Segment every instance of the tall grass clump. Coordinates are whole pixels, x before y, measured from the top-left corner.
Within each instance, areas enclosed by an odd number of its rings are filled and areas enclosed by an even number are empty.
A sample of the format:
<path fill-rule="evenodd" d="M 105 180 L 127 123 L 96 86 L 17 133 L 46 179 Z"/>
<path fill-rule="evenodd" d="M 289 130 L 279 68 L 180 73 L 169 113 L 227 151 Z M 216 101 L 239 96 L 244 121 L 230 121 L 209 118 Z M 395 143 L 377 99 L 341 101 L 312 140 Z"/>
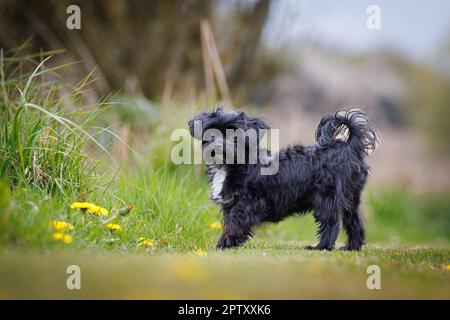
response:
<path fill-rule="evenodd" d="M 20 48 L 9 52 L 0 52 L 0 119 L 1 123 L 0 138 L 0 176 L 9 183 L 12 188 L 25 185 L 43 189 L 51 193 L 84 195 L 92 191 L 98 178 L 96 170 L 100 162 L 90 158 L 86 151 L 89 145 L 95 145 L 107 152 L 105 148 L 98 143 L 94 136 L 101 130 L 95 128 L 95 121 L 101 109 L 98 105 L 94 106 L 83 106 L 84 95 L 92 81 L 90 74 L 74 86 L 66 85 L 57 72 L 73 63 L 64 64 L 47 68 L 53 52 L 25 55 Z"/>

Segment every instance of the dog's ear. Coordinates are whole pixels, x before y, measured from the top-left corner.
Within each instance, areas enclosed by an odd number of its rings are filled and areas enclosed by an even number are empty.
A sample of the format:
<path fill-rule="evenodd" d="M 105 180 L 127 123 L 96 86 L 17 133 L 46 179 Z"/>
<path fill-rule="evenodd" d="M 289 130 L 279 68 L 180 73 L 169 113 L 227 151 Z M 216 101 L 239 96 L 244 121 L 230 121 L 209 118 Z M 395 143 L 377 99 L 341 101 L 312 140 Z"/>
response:
<path fill-rule="evenodd" d="M 266 130 L 270 129 L 270 126 L 262 120 L 258 118 L 249 118 L 248 120 L 248 124 L 249 128 L 253 128 L 254 129 L 258 132 L 261 130 Z"/>
<path fill-rule="evenodd" d="M 269 128 L 270 130 L 270 126 L 261 119 L 257 118 L 248 118 L 247 120 L 247 124 L 249 128 L 253 129 L 257 132 L 259 140 L 261 140 L 264 136 L 266 133 Z"/>
<path fill-rule="evenodd" d="M 208 113 L 207 111 L 202 111 L 204 112 L 199 113 L 189 120 L 187 122 L 191 136 L 196 139 L 201 140 L 203 134 L 202 130 L 203 122 Z"/>
<path fill-rule="evenodd" d="M 190 133 L 193 138 L 194 134 L 194 122 L 195 117 L 187 121 L 187 124 L 189 128 Z"/>

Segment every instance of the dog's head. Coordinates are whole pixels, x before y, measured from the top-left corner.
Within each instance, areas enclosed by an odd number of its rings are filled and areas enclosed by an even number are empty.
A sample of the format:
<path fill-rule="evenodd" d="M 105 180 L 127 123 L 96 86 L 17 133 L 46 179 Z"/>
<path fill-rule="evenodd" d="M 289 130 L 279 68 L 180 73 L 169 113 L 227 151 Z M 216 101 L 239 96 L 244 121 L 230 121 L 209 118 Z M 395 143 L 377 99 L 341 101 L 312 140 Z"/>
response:
<path fill-rule="evenodd" d="M 258 149 L 259 143 L 269 126 L 262 120 L 248 115 L 244 112 L 238 111 L 224 111 L 222 107 L 218 106 L 212 111 L 205 111 L 201 112 L 188 121 L 190 132 L 193 138 L 202 141 L 203 155 L 206 161 L 205 154 L 209 154 L 216 160 L 223 160 L 233 158 L 235 161 L 243 151 L 247 161 L 249 151 Z M 232 157 L 226 157 L 230 152 L 234 152 Z"/>

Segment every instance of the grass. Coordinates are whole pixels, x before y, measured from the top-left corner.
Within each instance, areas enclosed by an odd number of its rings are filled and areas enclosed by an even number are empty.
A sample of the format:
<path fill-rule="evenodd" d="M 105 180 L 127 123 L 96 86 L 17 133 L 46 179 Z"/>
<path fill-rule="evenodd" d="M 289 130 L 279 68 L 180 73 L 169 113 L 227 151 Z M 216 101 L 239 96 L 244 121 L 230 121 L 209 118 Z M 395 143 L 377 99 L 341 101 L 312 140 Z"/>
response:
<path fill-rule="evenodd" d="M 397 190 L 370 193 L 367 207 L 371 213 L 367 218 L 368 244 L 361 253 L 335 252 L 309 252 L 302 250 L 304 246 L 315 242 L 315 226 L 310 216 L 290 218 L 279 224 L 268 224 L 257 228 L 255 238 L 240 249 L 217 253 L 214 248 L 221 231 L 209 228 L 210 223 L 220 219 L 218 209 L 207 200 L 207 184 L 203 179 L 195 180 L 195 169 L 185 167 L 170 173 L 163 170 L 119 177 L 117 195 L 129 201 L 137 207 L 133 212 L 116 220 L 123 228 L 122 232 L 112 232 L 102 225 L 102 217 L 88 215 L 70 209 L 70 199 L 45 199 L 45 193 L 26 189 L 15 192 L 11 197 L 6 222 L 2 224 L 1 241 L 4 245 L 0 252 L 0 296 L 7 298 L 90 298 L 182 299 L 239 298 L 245 299 L 318 298 L 429 298 L 448 299 L 450 295 L 450 283 L 448 233 L 439 227 L 433 229 L 433 224 L 416 234 L 418 222 L 423 224 L 425 211 L 417 210 L 415 201 L 403 208 L 400 199 L 412 200 L 409 194 Z M 73 243 L 69 245 L 52 240 L 51 219 L 63 220 L 74 224 Z M 66 267 L 73 264 L 79 265 L 82 271 L 82 291 L 65 290 Z M 368 290 L 366 268 L 373 264 L 379 265 L 382 271 L 382 290 Z M 92 200 L 102 199 L 101 204 L 109 207 L 122 205 L 118 200 L 98 198 L 93 193 Z M 156 240 L 153 247 L 140 247 L 137 242 L 142 237 Z M 196 256 L 193 251 L 200 248 L 208 253 L 205 257 Z M 396 212 L 398 217 L 386 221 L 385 213 Z M 385 195 L 398 194 L 393 200 Z M 381 210 L 378 206 L 379 202 L 384 204 Z M 407 214 L 408 222 L 403 220 Z M 339 242 L 346 240 L 341 236 Z"/>
<path fill-rule="evenodd" d="M 208 200 L 208 185 L 205 178 L 195 179 L 195 168 L 184 166 L 172 172 L 162 169 L 154 171 L 120 174 L 117 181 L 118 188 L 115 194 L 111 195 L 102 192 L 92 193 L 88 199 L 109 209 L 122 207 L 127 204 L 135 205 L 135 210 L 125 216 L 116 218 L 113 222 L 120 224 L 124 230 L 120 232 L 112 232 L 102 224 L 107 218 L 84 213 L 70 208 L 70 204 L 78 199 L 55 196 L 51 197 L 43 190 L 25 188 L 16 190 L 8 196 L 7 187 L 3 187 L 4 199 L 10 198 L 1 215 L 0 226 L 0 240 L 4 245 L 21 246 L 38 249 L 57 248 L 65 245 L 52 240 L 53 231 L 50 225 L 52 220 L 62 220 L 73 224 L 75 228 L 70 232 L 74 240 L 70 247 L 81 250 L 137 252 L 142 250 L 137 244 L 141 237 L 156 240 L 151 253 L 186 253 L 199 248 L 212 250 L 221 231 L 210 227 L 211 223 L 221 220 L 219 209 Z M 393 189 L 389 191 L 370 191 L 364 207 L 367 218 L 368 242 L 382 244 L 416 244 L 444 247 L 448 246 L 449 234 L 446 226 L 449 209 L 448 198 L 444 195 L 430 199 L 415 198 L 403 191 Z M 263 243 L 267 241 L 276 247 L 277 242 L 300 241 L 314 242 L 316 229 L 312 215 L 298 217 L 294 216 L 278 224 L 267 224 L 256 228 L 256 237 L 246 245 L 252 247 L 254 242 Z M 430 209 L 434 212 L 433 221 L 427 221 Z M 345 242 L 345 234 L 342 232 L 338 242 Z M 127 199 L 128 203 L 122 203 L 119 199 Z"/>
<path fill-rule="evenodd" d="M 303 299 L 321 298 L 336 299 L 393 299 L 420 298 L 448 299 L 450 292 L 450 275 L 445 266 L 449 258 L 448 250 L 416 248 L 379 248 L 369 245 L 360 253 L 338 252 L 332 253 L 302 251 L 299 243 L 276 247 L 271 246 L 220 253 L 212 253 L 204 257 L 198 257 L 191 254 L 172 255 L 122 254 L 115 253 L 105 254 L 55 252 L 43 254 L 10 252 L 0 256 L 0 298 L 41 298 L 90 299 L 94 298 L 111 299 Z M 67 290 L 65 286 L 67 277 L 66 268 L 74 263 L 81 268 L 81 290 Z M 366 284 L 368 275 L 365 269 L 374 263 L 381 268 L 381 290 L 368 290 Z"/>
<path fill-rule="evenodd" d="M 83 102 L 83 93 L 92 81 L 90 74 L 72 87 L 66 86 L 55 72 L 60 69 L 67 68 L 74 63 L 70 63 L 47 69 L 45 63 L 50 60 L 52 52 L 42 53 L 39 61 L 32 56 L 20 57 L 20 50 L 9 52 L 10 57 L 4 57 L 1 51 L 0 64 L 1 75 L 0 84 L 0 116 L 2 127 L 0 134 L 0 177 L 7 177 L 12 186 L 29 185 L 45 190 L 49 193 L 57 192 L 63 195 L 75 193 L 89 192 L 99 180 L 96 176 L 98 163 L 90 158 L 86 151 L 88 142 L 92 142 L 108 154 L 108 152 L 94 137 L 95 133 L 89 133 L 93 128 L 100 110 L 99 106 L 87 106 L 79 107 Z"/>
<path fill-rule="evenodd" d="M 378 189 L 374 185 L 366 192 L 363 208 L 367 223 L 368 244 L 361 253 L 334 252 L 328 253 L 303 251 L 303 246 L 314 243 L 316 228 L 310 215 L 290 218 L 278 224 L 266 224 L 255 229 L 255 238 L 239 249 L 220 253 L 214 250 L 220 231 L 210 226 L 221 219 L 219 209 L 208 200 L 208 184 L 198 165 L 175 165 L 170 160 L 170 134 L 174 128 L 184 127 L 185 120 L 192 111 L 188 108 L 174 108 L 152 113 L 152 124 L 147 130 L 142 117 L 127 113 L 126 122 L 146 141 L 147 151 L 131 153 L 127 163 L 115 171 L 109 170 L 111 141 L 118 137 L 99 106 L 83 106 L 82 94 L 89 81 L 85 79 L 71 90 L 62 90 L 65 85 L 57 81 L 56 69 L 44 71 L 44 66 L 28 55 L 26 59 L 4 58 L 3 70 L 11 72 L 2 80 L 0 152 L 0 298 L 243 298 L 449 298 L 450 228 L 449 222 L 450 201 L 447 193 L 419 196 L 410 194 L 406 189 Z M 136 208 L 127 215 L 117 217 L 113 222 L 122 225 L 123 231 L 111 231 L 103 224 L 108 217 L 93 215 L 69 208 L 74 201 L 89 201 L 110 209 L 132 205 Z M 66 267 L 71 264 L 81 265 L 83 276 L 83 290 L 74 292 L 65 289 Z M 381 291 L 366 289 L 366 269 L 371 263 L 381 266 L 383 287 Z M 54 240 L 53 219 L 73 224 L 73 230 L 64 231 L 74 239 L 70 244 Z M 34 67 L 23 75 L 13 63 L 25 63 Z M 93 148 L 102 151 L 103 158 L 93 159 Z M 152 245 L 140 246 L 141 238 L 153 240 Z M 206 257 L 195 256 L 194 251 L 200 249 L 206 251 Z M 107 129 L 98 128 L 99 119 L 106 124 Z M 338 242 L 345 242 L 345 236 L 340 235 Z"/>

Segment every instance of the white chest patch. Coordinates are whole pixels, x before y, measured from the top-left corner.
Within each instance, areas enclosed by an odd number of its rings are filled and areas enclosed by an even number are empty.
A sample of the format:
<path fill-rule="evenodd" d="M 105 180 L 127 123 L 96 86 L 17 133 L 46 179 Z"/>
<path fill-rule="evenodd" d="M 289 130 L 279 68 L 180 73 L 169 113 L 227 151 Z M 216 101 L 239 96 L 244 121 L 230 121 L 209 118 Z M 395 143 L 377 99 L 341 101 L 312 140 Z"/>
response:
<path fill-rule="evenodd" d="M 217 203 L 221 203 L 222 202 L 221 191 L 222 193 L 223 184 L 226 178 L 227 173 L 225 169 L 221 168 L 214 168 L 213 171 L 213 177 L 211 187 L 211 199 Z"/>

